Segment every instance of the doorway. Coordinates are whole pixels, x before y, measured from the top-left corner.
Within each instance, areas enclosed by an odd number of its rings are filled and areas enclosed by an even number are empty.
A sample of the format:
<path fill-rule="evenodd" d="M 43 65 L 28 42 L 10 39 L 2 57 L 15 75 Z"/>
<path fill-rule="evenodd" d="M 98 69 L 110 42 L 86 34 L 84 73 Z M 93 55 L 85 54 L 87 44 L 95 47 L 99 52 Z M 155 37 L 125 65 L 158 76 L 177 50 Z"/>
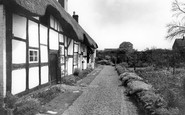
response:
<path fill-rule="evenodd" d="M 57 69 L 58 65 L 57 61 L 58 63 L 57 59 L 58 61 L 57 54 L 50 54 L 49 57 L 49 70 L 50 82 L 53 83 L 57 83 L 58 82 L 57 75 L 57 71 L 58 67 Z"/>

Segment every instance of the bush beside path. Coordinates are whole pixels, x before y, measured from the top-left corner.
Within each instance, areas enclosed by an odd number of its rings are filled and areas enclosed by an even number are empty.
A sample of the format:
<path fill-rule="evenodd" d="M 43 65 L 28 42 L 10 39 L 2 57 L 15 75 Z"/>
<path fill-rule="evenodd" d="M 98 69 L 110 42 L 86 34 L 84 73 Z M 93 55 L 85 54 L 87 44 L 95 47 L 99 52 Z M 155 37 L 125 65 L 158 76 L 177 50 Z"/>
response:
<path fill-rule="evenodd" d="M 142 115 L 179 115 L 179 109 L 177 108 L 169 108 L 167 105 L 167 103 L 160 94 L 156 93 L 157 91 L 152 85 L 147 82 L 146 81 L 146 80 L 142 78 L 135 73 L 134 72 L 130 72 L 126 67 L 119 65 L 117 65 L 116 68 L 117 71 L 120 76 L 119 80 L 120 79 L 122 83 L 122 85 L 126 87 L 126 89 L 125 93 L 133 99 L 136 103 L 138 108 L 142 111 Z"/>

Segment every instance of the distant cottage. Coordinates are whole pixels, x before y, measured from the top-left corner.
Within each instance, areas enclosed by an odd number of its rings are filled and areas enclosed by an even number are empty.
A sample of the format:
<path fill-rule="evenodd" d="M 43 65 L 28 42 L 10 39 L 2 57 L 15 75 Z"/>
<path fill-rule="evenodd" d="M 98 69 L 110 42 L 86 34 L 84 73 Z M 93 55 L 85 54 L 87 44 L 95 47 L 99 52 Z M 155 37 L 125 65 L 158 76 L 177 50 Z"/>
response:
<path fill-rule="evenodd" d="M 185 51 L 185 37 L 181 38 L 183 39 L 176 39 L 172 47 L 173 50 L 183 50 L 184 49 Z"/>
<path fill-rule="evenodd" d="M 67 0 L 0 0 L 0 94 L 5 95 L 8 90 L 13 94 L 18 94 L 26 91 L 28 92 L 32 89 L 45 85 L 49 83 L 59 83 L 62 77 L 72 74 L 75 68 L 85 69 L 89 66 L 94 67 L 95 57 L 97 45 L 96 43 L 77 22 L 78 18 L 76 14 L 73 15 L 74 19 L 66 12 L 67 8 Z"/>

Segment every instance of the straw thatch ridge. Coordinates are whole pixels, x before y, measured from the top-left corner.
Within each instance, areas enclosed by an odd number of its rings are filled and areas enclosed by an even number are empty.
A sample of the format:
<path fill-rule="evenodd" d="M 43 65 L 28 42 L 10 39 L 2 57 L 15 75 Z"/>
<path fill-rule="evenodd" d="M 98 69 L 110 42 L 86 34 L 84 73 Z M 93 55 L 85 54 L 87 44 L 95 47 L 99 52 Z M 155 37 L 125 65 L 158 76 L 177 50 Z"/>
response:
<path fill-rule="evenodd" d="M 94 41 L 83 29 L 71 16 L 71 15 L 67 13 L 59 3 L 55 0 L 3 0 L 3 4 L 9 9 L 10 9 L 14 12 L 16 12 L 22 15 L 29 16 L 40 16 L 38 17 L 44 16 L 47 11 L 53 12 L 52 13 L 52 15 L 59 20 L 59 21 L 62 25 L 64 30 L 68 33 L 70 37 L 76 41 L 83 42 L 84 42 L 84 34 L 85 34 L 87 38 L 89 43 L 88 42 L 89 47 L 93 48 L 93 49 L 97 48 L 97 44 Z"/>

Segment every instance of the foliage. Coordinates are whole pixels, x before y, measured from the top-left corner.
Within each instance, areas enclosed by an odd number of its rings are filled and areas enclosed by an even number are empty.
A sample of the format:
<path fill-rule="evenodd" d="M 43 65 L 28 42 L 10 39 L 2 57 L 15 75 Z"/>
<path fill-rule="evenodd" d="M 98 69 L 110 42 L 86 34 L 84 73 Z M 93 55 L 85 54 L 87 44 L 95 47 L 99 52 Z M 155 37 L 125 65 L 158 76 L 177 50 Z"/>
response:
<path fill-rule="evenodd" d="M 69 75 L 64 77 L 63 76 L 62 81 L 63 83 L 69 85 L 74 85 L 75 84 L 77 79 L 75 78 L 78 78 L 73 75 Z"/>
<path fill-rule="evenodd" d="M 70 85 L 75 85 L 75 83 L 79 80 L 84 78 L 91 72 L 92 72 L 93 69 L 92 68 L 88 68 L 84 70 L 76 69 L 73 74 L 73 75 L 66 76 L 62 78 L 63 80 L 62 79 L 63 83 Z"/>
<path fill-rule="evenodd" d="M 60 93 L 63 91 L 59 88 L 61 87 L 51 87 L 43 91 L 41 91 L 32 95 L 32 97 L 38 99 L 41 103 L 43 105 L 49 102 Z"/>
<path fill-rule="evenodd" d="M 97 57 L 96 61 L 97 63 L 101 63 L 105 65 L 108 65 L 112 63 L 110 62 L 114 62 L 114 64 L 119 64 L 123 62 L 125 62 L 127 63 L 129 67 L 142 67 L 153 66 L 157 69 L 163 68 L 167 68 L 171 67 L 176 68 L 184 66 L 185 58 L 185 53 L 184 51 L 180 51 L 163 49 L 148 49 L 144 51 L 134 51 L 128 55 L 127 55 L 125 51 L 117 49 L 118 50 L 104 51 L 98 51 L 97 53 Z M 105 60 L 107 55 L 109 55 L 110 60 Z"/>
<path fill-rule="evenodd" d="M 43 109 L 42 106 L 43 105 L 44 105 L 49 102 L 62 92 L 64 91 L 59 87 L 61 86 L 54 86 L 38 91 L 37 91 L 19 98 L 15 104 L 15 109 L 14 114 L 17 115 L 34 115 L 38 113 Z"/>
<path fill-rule="evenodd" d="M 127 71 L 128 70 L 124 67 L 120 65 L 116 65 L 116 67 L 115 67 L 119 75 Z"/>
<path fill-rule="evenodd" d="M 177 1 L 178 0 L 174 0 L 174 2 L 172 4 L 172 11 L 174 11 L 174 16 L 176 16 L 176 21 L 173 22 L 168 24 L 167 26 L 168 30 L 168 35 L 165 37 L 168 39 L 172 39 L 179 36 L 183 36 L 185 32 L 185 28 L 184 21 L 183 21 L 185 17 L 185 4 Z"/>
<path fill-rule="evenodd" d="M 144 110 L 144 115 L 150 115 L 148 114 L 154 115 L 152 114 L 159 115 L 170 115 L 169 109 L 167 107 L 166 101 L 158 94 L 155 91 L 150 84 L 146 83 L 145 82 L 145 81 L 134 73 L 132 72 L 124 72 L 119 76 L 123 78 L 119 80 L 123 81 L 121 82 L 125 82 L 126 85 L 124 85 L 126 88 L 126 93 L 130 96 L 134 98 L 134 99 L 139 103 L 137 104 L 141 106 L 137 106 L 142 110 Z M 175 113 L 173 110 L 174 115 L 176 115 L 179 113 L 176 114 L 176 110 Z M 117 66 L 121 68 L 123 66 Z M 127 81 L 126 83 L 125 81 L 126 79 Z"/>
<path fill-rule="evenodd" d="M 128 63 L 124 62 L 123 62 L 118 65 L 122 66 L 124 68 L 128 68 L 129 67 Z"/>
<path fill-rule="evenodd" d="M 73 73 L 74 76 L 78 76 L 81 70 L 79 68 L 75 68 L 74 72 Z"/>
<path fill-rule="evenodd" d="M 122 42 L 119 47 L 119 49 L 123 50 L 127 52 L 132 52 L 133 50 L 133 44 L 129 42 Z"/>
<path fill-rule="evenodd" d="M 8 91 L 4 100 L 5 102 L 5 108 L 15 109 L 13 108 L 15 108 L 15 104 L 18 99 L 18 97 L 14 95 L 13 95 Z"/>
<path fill-rule="evenodd" d="M 151 83 L 156 90 L 156 92 L 163 96 L 165 101 L 166 101 L 168 109 L 169 108 L 173 108 L 169 111 L 172 111 L 173 110 L 177 112 L 179 109 L 179 112 L 183 115 L 184 115 L 185 111 L 184 112 L 185 106 L 184 108 L 185 103 L 184 86 L 185 86 L 184 79 L 185 79 L 184 76 L 185 72 L 184 69 L 178 69 L 173 76 L 172 72 L 173 73 L 171 69 L 169 70 L 160 69 L 162 70 L 143 69 L 139 69 L 141 70 L 137 70 L 136 73 L 143 78 L 148 82 Z M 178 109 L 175 109 L 176 108 Z"/>
<path fill-rule="evenodd" d="M 16 103 L 16 108 L 14 112 L 15 115 L 34 115 L 38 113 L 40 111 L 41 107 L 40 103 L 37 99 L 33 98 L 28 98 L 30 99 L 22 100 Z"/>
<path fill-rule="evenodd" d="M 81 79 L 85 78 L 90 72 L 92 72 L 93 69 L 92 68 L 88 68 L 80 72 L 78 77 Z"/>
<path fill-rule="evenodd" d="M 97 62 L 97 64 L 106 65 L 114 65 L 111 61 L 107 60 L 101 60 Z"/>

